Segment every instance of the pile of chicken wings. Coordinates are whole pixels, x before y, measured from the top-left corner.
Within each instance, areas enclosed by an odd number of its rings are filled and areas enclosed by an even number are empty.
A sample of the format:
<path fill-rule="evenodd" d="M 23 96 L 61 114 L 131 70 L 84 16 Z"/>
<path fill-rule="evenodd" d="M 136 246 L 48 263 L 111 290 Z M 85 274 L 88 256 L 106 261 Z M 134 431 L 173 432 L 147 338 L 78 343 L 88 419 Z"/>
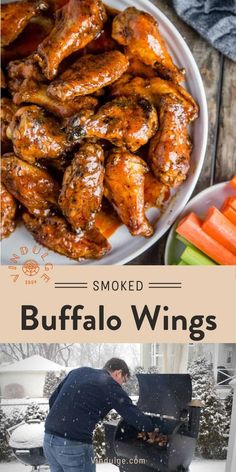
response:
<path fill-rule="evenodd" d="M 192 146 L 189 136 L 189 124 L 198 117 L 198 106 L 193 98 L 181 85 L 185 73 L 174 64 L 159 30 L 157 21 L 149 14 L 131 7 L 121 12 L 111 11 L 99 0 L 24 0 L 2 5 L 2 61 L 1 86 L 3 91 L 1 102 L 1 136 L 2 146 L 1 169 L 1 239 L 9 236 L 15 229 L 17 220 L 21 219 L 36 241 L 50 249 L 75 260 L 100 258 L 112 249 L 102 230 L 101 215 L 103 210 L 115 212 L 120 221 L 125 224 L 132 235 L 150 237 L 155 230 L 145 215 L 146 207 L 153 206 L 160 208 L 169 197 L 171 189 L 179 186 L 187 177 Z"/>

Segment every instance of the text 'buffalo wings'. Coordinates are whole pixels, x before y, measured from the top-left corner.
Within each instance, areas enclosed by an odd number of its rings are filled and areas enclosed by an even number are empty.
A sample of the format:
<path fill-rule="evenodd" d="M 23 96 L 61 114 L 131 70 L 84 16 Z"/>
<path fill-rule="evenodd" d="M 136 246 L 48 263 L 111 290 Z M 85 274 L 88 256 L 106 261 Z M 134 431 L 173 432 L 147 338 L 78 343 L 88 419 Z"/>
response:
<path fill-rule="evenodd" d="M 1 5 L 3 69 L 1 73 L 2 98 L 1 103 L 1 138 L 3 154 L 1 160 L 1 239 L 9 236 L 16 227 L 17 219 L 21 219 L 37 242 L 58 253 L 75 260 L 102 258 L 111 248 L 107 239 L 120 224 L 125 224 L 132 236 L 151 237 L 155 230 L 145 213 L 148 207 L 156 207 L 164 212 L 164 204 L 170 197 L 172 188 L 178 187 L 187 177 L 190 164 L 192 145 L 189 134 L 191 122 L 198 117 L 198 105 L 181 83 L 185 72 L 176 66 L 161 35 L 157 21 L 149 14 L 131 7 L 119 12 L 109 9 L 99 0 L 25 0 Z"/>

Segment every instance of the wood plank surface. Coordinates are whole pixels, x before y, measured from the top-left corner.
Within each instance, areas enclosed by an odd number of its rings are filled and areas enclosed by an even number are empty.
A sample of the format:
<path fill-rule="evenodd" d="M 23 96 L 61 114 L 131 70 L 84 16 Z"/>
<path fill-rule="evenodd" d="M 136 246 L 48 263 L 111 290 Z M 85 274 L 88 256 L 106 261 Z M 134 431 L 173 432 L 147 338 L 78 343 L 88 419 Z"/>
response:
<path fill-rule="evenodd" d="M 236 148 L 234 127 L 236 123 L 236 107 L 233 107 L 236 97 L 236 64 L 227 59 L 224 59 L 220 53 L 212 47 L 196 32 L 179 18 L 175 12 L 169 0 L 151 0 L 173 23 L 184 38 L 190 49 L 198 65 L 203 81 L 207 99 L 209 119 L 209 129 L 207 151 L 202 171 L 194 193 L 195 194 L 215 183 L 228 179 L 236 172 Z M 158 265 L 164 263 L 164 250 L 167 236 L 166 235 L 156 243 L 146 252 L 129 263 L 132 265 Z"/>
<path fill-rule="evenodd" d="M 219 133 L 217 147 L 215 173 L 215 182 L 221 182 L 230 179 L 236 172 L 236 107 L 235 103 L 236 99 L 236 63 L 226 58 L 224 60 L 223 77 L 220 112 L 219 119 Z"/>

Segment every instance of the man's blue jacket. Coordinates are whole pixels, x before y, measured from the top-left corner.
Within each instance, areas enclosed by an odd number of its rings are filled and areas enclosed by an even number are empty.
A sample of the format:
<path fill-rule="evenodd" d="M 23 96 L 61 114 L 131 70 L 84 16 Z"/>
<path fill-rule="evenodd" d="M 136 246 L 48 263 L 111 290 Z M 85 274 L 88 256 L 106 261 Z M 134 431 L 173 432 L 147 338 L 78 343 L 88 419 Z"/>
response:
<path fill-rule="evenodd" d="M 154 428 L 151 419 L 143 414 L 132 402 L 127 394 L 105 369 L 96 369 L 84 367 L 72 370 L 64 380 L 59 385 L 50 398 L 49 402 L 50 410 L 45 423 L 45 431 L 54 435 L 86 443 L 91 443 L 93 432 L 97 423 L 104 418 L 111 409 L 115 409 L 124 419 L 128 423 L 140 431 L 151 432 Z"/>

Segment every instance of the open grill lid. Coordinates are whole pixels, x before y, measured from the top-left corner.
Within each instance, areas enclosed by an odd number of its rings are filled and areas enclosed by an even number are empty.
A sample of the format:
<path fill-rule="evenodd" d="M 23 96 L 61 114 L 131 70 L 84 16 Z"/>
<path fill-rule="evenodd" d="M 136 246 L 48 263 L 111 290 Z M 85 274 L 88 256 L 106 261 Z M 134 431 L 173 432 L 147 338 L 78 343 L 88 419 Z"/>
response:
<path fill-rule="evenodd" d="M 192 387 L 190 375 L 186 374 L 137 374 L 139 385 L 139 399 L 137 405 L 143 412 L 147 413 L 163 415 L 179 419 L 183 410 L 187 408 L 188 403 L 191 401 L 192 395 Z"/>

